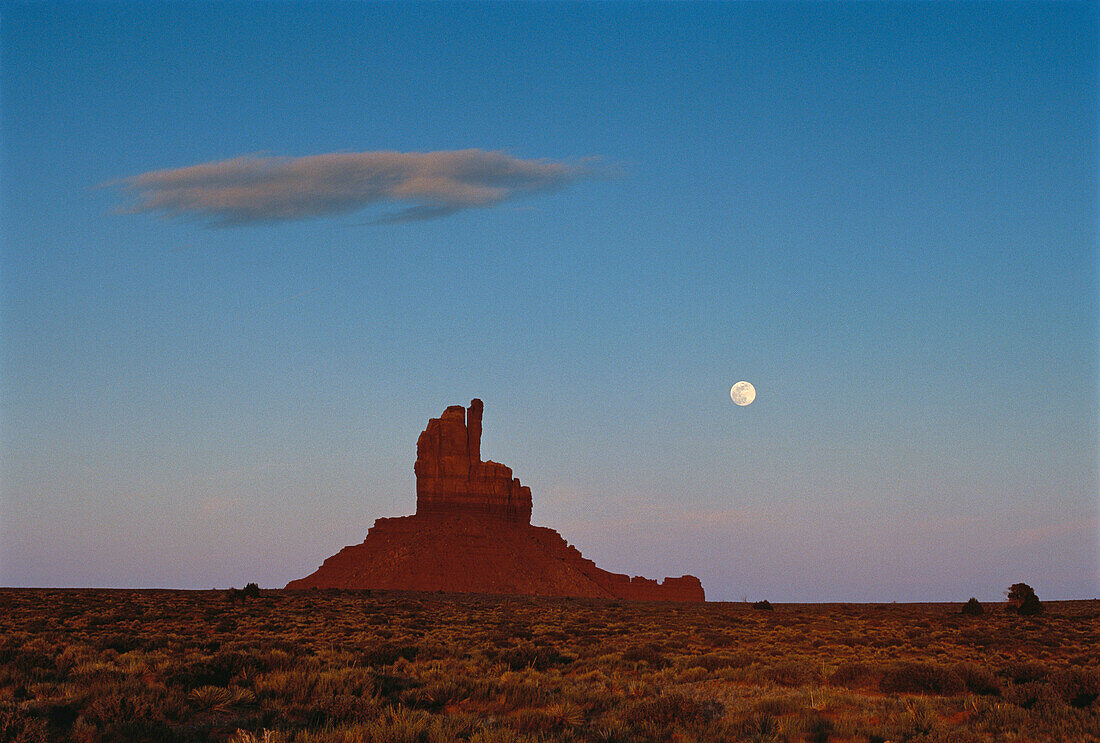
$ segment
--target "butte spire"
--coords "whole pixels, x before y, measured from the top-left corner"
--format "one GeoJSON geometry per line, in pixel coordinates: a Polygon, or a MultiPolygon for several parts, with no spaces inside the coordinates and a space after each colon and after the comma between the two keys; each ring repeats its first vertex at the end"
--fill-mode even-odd
{"type": "Polygon", "coordinates": [[[504,464],[481,460],[482,401],[474,398],[469,407],[449,406],[440,417],[431,419],[417,440],[415,515],[377,520],[362,543],[347,547],[325,561],[315,573],[287,584],[288,589],[329,588],[407,590],[576,597],[599,597],[638,600],[704,601],[704,591],[698,578],[688,575],[658,581],[603,571],[550,528],[531,526],[532,494],[504,464]]]}

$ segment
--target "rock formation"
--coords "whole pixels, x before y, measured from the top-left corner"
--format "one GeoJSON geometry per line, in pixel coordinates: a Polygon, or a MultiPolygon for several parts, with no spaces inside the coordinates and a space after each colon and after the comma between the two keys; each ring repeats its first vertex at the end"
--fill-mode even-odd
{"type": "Polygon", "coordinates": [[[475,398],[468,409],[450,405],[439,418],[431,419],[417,441],[416,478],[416,513],[412,516],[378,519],[361,544],[347,547],[328,559],[311,575],[287,584],[288,589],[325,588],[362,588],[580,597],[601,597],[637,600],[704,601],[704,591],[698,578],[689,575],[657,581],[603,571],[570,545],[554,530],[530,525],[532,502],[530,488],[521,485],[508,466],[480,459],[483,403],[475,398]]]}
{"type": "Polygon", "coordinates": [[[481,422],[483,407],[481,400],[474,398],[468,411],[461,406],[449,406],[439,419],[431,419],[417,441],[417,458],[414,468],[417,479],[417,515],[468,513],[529,524],[532,506],[530,489],[520,485],[519,478],[513,478],[511,469],[503,464],[480,461],[481,422]]]}

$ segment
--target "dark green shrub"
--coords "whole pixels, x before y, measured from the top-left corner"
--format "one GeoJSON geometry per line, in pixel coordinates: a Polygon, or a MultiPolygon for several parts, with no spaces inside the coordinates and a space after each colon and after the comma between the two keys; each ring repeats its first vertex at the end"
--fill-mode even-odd
{"type": "Polygon", "coordinates": [[[163,716],[155,698],[137,697],[129,692],[98,697],[85,707],[74,726],[94,735],[87,736],[107,741],[147,741],[156,740],[165,741],[173,739],[172,732],[163,716]]]}
{"type": "Polygon", "coordinates": [[[971,597],[964,605],[961,610],[961,614],[968,616],[979,616],[983,614],[984,610],[982,606],[975,597],[971,597]]]}
{"type": "Polygon", "coordinates": [[[885,670],[879,684],[881,691],[888,693],[929,693],[943,695],[952,695],[964,692],[966,687],[961,677],[952,669],[930,663],[918,662],[898,662],[889,665],[885,670]]]}
{"type": "Polygon", "coordinates": [[[261,594],[258,585],[254,582],[248,584],[242,589],[230,588],[227,595],[231,601],[240,601],[259,598],[261,594]]]}
{"type": "Polygon", "coordinates": [[[220,650],[213,655],[188,663],[181,663],[165,674],[165,680],[171,684],[192,688],[209,685],[216,686],[227,686],[233,681],[251,677],[257,673],[269,670],[262,657],[238,651],[220,650]]]}
{"type": "Polygon", "coordinates": [[[972,663],[961,663],[954,666],[954,671],[962,680],[969,692],[980,695],[996,695],[1000,693],[1001,689],[1000,681],[988,668],[972,663]]]}
{"type": "Polygon", "coordinates": [[[624,660],[633,663],[645,661],[652,668],[663,668],[668,665],[668,661],[661,651],[661,648],[655,644],[650,643],[645,645],[635,645],[628,648],[624,651],[622,656],[624,660]]]}
{"type": "Polygon", "coordinates": [[[460,685],[453,681],[442,681],[429,683],[421,687],[414,688],[404,692],[400,696],[401,702],[406,706],[433,711],[438,711],[448,704],[463,697],[464,691],[460,685]]]}
{"type": "Polygon", "coordinates": [[[1022,662],[1014,662],[1004,667],[1001,674],[1006,677],[1014,684],[1022,684],[1046,680],[1049,675],[1049,669],[1043,664],[1032,661],[1026,661],[1022,662]]]}
{"type": "Polygon", "coordinates": [[[1035,615],[1042,612],[1043,608],[1033,589],[1025,583],[1018,583],[1013,585],[1006,591],[1009,610],[1022,615],[1035,615]]]}
{"type": "Polygon", "coordinates": [[[774,607],[770,603],[768,600],[762,600],[753,603],[752,605],[754,609],[758,610],[769,611],[774,611],[774,607]]]}
{"type": "Polygon", "coordinates": [[[816,674],[814,668],[804,663],[796,661],[784,661],[761,670],[759,678],[783,686],[798,686],[814,681],[816,674]]]}
{"type": "Polygon", "coordinates": [[[407,677],[384,673],[376,672],[371,675],[374,692],[380,697],[387,699],[398,697],[401,693],[408,689],[417,687],[421,685],[419,681],[407,677]]]}
{"type": "Polygon", "coordinates": [[[1100,696],[1100,673],[1095,669],[1070,668],[1056,674],[1050,683],[1056,695],[1068,705],[1082,709],[1092,706],[1100,696]]]}
{"type": "Polygon", "coordinates": [[[626,719],[636,725],[652,724],[663,727],[674,725],[695,726],[704,725],[720,717],[724,708],[717,700],[700,701],[679,693],[673,693],[636,703],[626,712],[626,719]]]}
{"type": "Polygon", "coordinates": [[[845,662],[840,664],[829,678],[830,684],[847,688],[871,687],[877,685],[882,675],[881,669],[872,667],[868,662],[845,662]]]}
{"type": "Polygon", "coordinates": [[[394,643],[386,642],[364,649],[361,656],[361,662],[368,666],[378,666],[394,664],[400,657],[410,661],[417,658],[419,650],[417,646],[407,645],[401,645],[394,643]]]}
{"type": "Polygon", "coordinates": [[[1004,691],[1003,699],[1022,708],[1027,709],[1037,706],[1051,706],[1060,703],[1055,691],[1049,684],[1037,681],[1019,684],[1009,687],[1004,691]]]}

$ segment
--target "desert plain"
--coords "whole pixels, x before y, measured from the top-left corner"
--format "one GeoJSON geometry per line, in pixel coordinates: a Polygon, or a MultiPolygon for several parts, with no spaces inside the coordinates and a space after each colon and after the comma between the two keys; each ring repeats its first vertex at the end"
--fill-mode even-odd
{"type": "Polygon", "coordinates": [[[188,591],[79,589],[0,589],[0,741],[206,741],[312,743],[350,741],[518,743],[652,741],[1100,741],[1100,601],[1043,602],[1043,613],[1025,618],[989,602],[980,617],[960,614],[961,604],[821,604],[687,603],[349,590],[188,591]]]}

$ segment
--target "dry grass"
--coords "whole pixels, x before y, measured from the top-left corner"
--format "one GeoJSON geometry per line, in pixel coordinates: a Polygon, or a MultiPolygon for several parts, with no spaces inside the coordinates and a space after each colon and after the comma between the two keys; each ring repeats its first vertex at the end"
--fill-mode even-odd
{"type": "Polygon", "coordinates": [[[687,605],[370,592],[262,592],[258,598],[209,592],[2,589],[0,593],[0,741],[221,741],[278,743],[343,741],[508,743],[522,741],[1100,741],[1100,601],[1046,602],[1043,615],[1025,618],[990,605],[982,616],[962,616],[959,605],[777,605],[765,612],[746,604],[687,605]]]}

